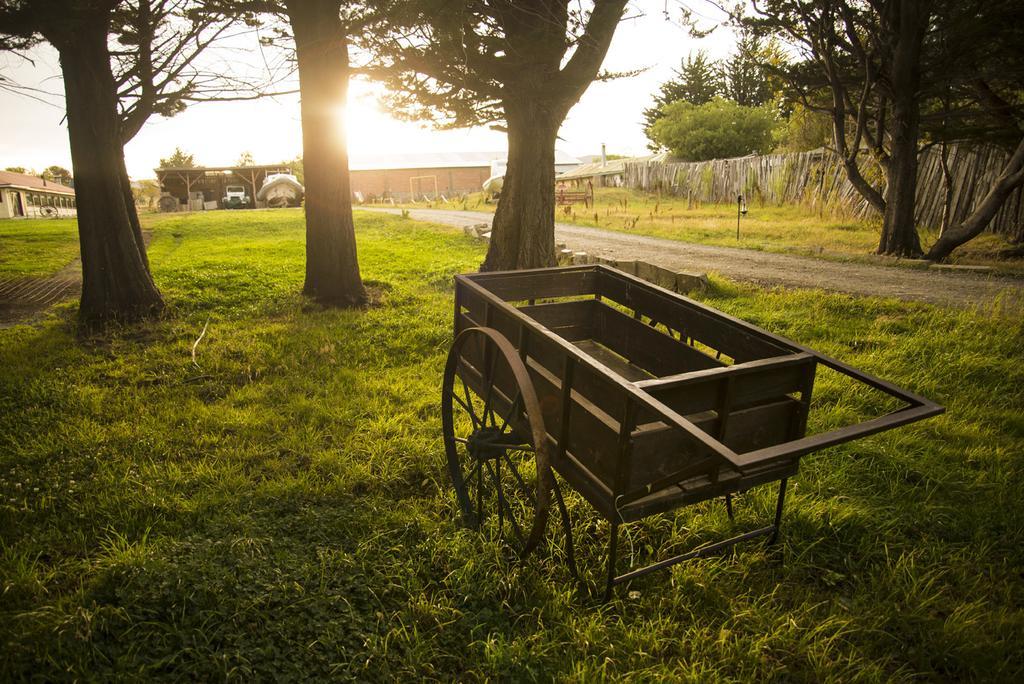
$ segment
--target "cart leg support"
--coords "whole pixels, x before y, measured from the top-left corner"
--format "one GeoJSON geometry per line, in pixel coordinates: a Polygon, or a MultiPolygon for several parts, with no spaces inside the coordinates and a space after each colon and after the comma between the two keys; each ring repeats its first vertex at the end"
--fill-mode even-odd
{"type": "Polygon", "coordinates": [[[565,543],[566,560],[572,575],[577,584],[582,586],[582,582],[576,561],[570,516],[562,495],[560,487],[556,478],[554,482],[554,491],[557,504],[560,512],[564,533],[566,538],[565,543]]]}
{"type": "Polygon", "coordinates": [[[615,570],[617,546],[617,541],[619,524],[616,520],[610,523],[610,534],[607,564],[607,579],[606,588],[603,600],[605,603],[611,599],[614,586],[622,579],[615,576],[615,570]]]}
{"type": "Polygon", "coordinates": [[[777,541],[780,529],[787,483],[787,479],[780,480],[774,520],[772,525],[756,529],[719,542],[706,545],[685,553],[616,576],[614,572],[616,555],[618,524],[613,522],[611,526],[611,533],[609,548],[607,584],[604,599],[605,603],[611,599],[614,586],[686,561],[713,555],[726,550],[742,542],[762,537],[768,537],[767,545],[772,545],[777,541]]]}
{"type": "Polygon", "coordinates": [[[773,532],[767,543],[769,546],[773,545],[777,542],[781,525],[787,482],[787,477],[780,480],[773,530],[773,532]]]}

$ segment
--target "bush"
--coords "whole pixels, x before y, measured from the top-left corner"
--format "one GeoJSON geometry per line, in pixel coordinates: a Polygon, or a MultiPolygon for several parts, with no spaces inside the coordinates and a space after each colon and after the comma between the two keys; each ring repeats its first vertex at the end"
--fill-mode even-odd
{"type": "Polygon", "coordinates": [[[767,153],[772,149],[773,131],[778,123],[777,116],[770,106],[746,107],[721,98],[716,98],[705,104],[697,106],[685,101],[677,101],[662,107],[663,117],[654,124],[651,130],[652,139],[670,150],[673,155],[688,160],[695,161],[742,156],[753,153],[767,153]]]}

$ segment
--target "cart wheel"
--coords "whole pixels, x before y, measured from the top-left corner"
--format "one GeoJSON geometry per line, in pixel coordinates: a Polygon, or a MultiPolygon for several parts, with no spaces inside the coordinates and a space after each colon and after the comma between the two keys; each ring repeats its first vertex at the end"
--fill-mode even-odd
{"type": "Polygon", "coordinates": [[[469,527],[482,531],[496,521],[498,536],[505,537],[506,526],[512,531],[507,540],[525,557],[543,538],[549,510],[553,482],[546,436],[539,402],[525,365],[510,342],[495,329],[476,327],[465,330],[456,337],[448,357],[442,386],[442,426],[449,470],[463,522],[469,527]]]}

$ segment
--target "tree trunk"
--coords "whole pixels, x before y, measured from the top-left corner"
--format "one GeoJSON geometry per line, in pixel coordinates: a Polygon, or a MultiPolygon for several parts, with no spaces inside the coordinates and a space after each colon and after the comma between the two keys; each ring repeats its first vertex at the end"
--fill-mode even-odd
{"type": "Polygon", "coordinates": [[[917,163],[920,116],[919,98],[921,49],[929,11],[917,0],[904,0],[893,5],[896,16],[891,19],[898,24],[896,43],[893,50],[891,108],[892,119],[890,156],[887,166],[887,178],[886,199],[882,233],[877,252],[896,256],[919,257],[922,253],[915,222],[915,203],[917,179],[917,163]]]}
{"type": "Polygon", "coordinates": [[[554,169],[556,135],[565,114],[559,115],[560,107],[529,106],[518,103],[505,103],[505,111],[508,128],[508,160],[499,202],[492,225],[491,240],[481,271],[512,270],[556,266],[554,235],[555,174],[554,169]]]}
{"type": "Polygon", "coordinates": [[[975,210],[959,224],[946,229],[928,252],[927,258],[936,261],[943,261],[956,248],[982,233],[1013,191],[1024,183],[1024,139],[1022,139],[993,186],[975,210]]]}
{"type": "Polygon", "coordinates": [[[74,173],[83,283],[79,315],[80,324],[88,328],[112,321],[127,322],[155,314],[163,309],[164,304],[151,276],[125,165],[120,135],[115,89],[107,48],[108,19],[103,12],[76,23],[75,35],[51,40],[58,48],[65,87],[69,136],[74,173]]]}
{"type": "Polygon", "coordinates": [[[288,0],[286,4],[296,46],[300,87],[305,193],[306,233],[306,274],[303,293],[328,306],[357,307],[366,304],[366,293],[359,274],[352,210],[347,148],[343,123],[349,75],[348,37],[339,17],[340,0],[288,0]]]}

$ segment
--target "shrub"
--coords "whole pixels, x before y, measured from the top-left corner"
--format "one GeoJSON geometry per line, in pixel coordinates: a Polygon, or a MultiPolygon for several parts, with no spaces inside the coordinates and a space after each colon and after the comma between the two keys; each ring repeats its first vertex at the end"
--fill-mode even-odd
{"type": "Polygon", "coordinates": [[[684,101],[673,102],[663,107],[663,117],[652,126],[652,137],[656,142],[670,150],[673,155],[687,160],[696,161],[743,156],[752,153],[767,153],[772,147],[773,131],[777,124],[777,116],[770,106],[746,107],[721,98],[716,98],[705,104],[697,106],[684,101]]]}

